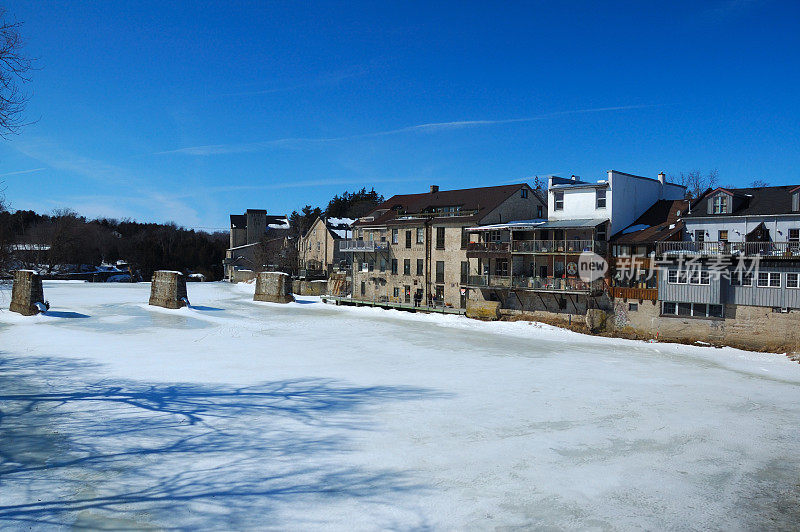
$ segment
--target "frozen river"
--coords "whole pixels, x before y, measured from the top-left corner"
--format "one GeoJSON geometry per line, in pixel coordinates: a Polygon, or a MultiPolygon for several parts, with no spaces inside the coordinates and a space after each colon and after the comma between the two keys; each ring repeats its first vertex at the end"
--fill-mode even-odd
{"type": "MultiPolygon", "coordinates": [[[[455,316],[431,316],[323,305],[311,297],[286,306],[252,302],[252,286],[214,283],[188,285],[193,308],[176,311],[148,308],[149,285],[45,283],[45,296],[52,304],[50,315],[27,318],[0,311],[0,528],[61,527],[312,530],[552,528],[557,529],[797,529],[800,515],[800,366],[779,355],[596,338],[527,323],[482,323],[455,316]]],[[[8,290],[0,293],[2,308],[8,308],[8,290]]]]}

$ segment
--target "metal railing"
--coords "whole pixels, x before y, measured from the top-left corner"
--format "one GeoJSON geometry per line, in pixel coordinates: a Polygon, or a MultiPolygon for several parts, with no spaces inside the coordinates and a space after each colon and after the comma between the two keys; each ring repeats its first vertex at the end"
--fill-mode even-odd
{"type": "Polygon", "coordinates": [[[513,276],[513,286],[517,288],[548,291],[561,291],[584,292],[602,291],[605,285],[603,279],[599,279],[591,282],[587,282],[580,279],[574,278],[532,277],[534,276],[513,276]]]}
{"type": "Polygon", "coordinates": [[[386,250],[388,249],[388,243],[380,241],[350,240],[341,240],[339,246],[340,251],[345,252],[370,252],[386,250]]]}
{"type": "Polygon", "coordinates": [[[800,242],[733,242],[711,241],[700,242],[688,241],[672,241],[668,242],[658,242],[656,250],[659,255],[678,255],[682,254],[693,255],[729,255],[756,256],[796,258],[800,257],[800,242]]]}
{"type": "Polygon", "coordinates": [[[462,276],[462,284],[470,286],[487,287],[498,287],[507,288],[511,286],[511,280],[509,276],[489,275],[470,275],[468,276],[462,276]]]}
{"type": "Polygon", "coordinates": [[[513,242],[512,251],[518,253],[545,253],[549,254],[593,252],[600,254],[604,254],[606,247],[606,243],[601,241],[587,240],[517,240],[513,242]]]}
{"type": "Polygon", "coordinates": [[[510,251],[510,242],[469,242],[466,248],[468,252],[499,252],[506,253],[510,251]]]}

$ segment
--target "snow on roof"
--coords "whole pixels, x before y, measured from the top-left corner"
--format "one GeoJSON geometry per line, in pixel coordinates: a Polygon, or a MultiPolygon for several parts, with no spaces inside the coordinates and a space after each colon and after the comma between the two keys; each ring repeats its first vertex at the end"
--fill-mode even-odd
{"type": "Polygon", "coordinates": [[[268,224],[267,227],[271,229],[290,229],[290,227],[288,219],[283,218],[285,219],[278,220],[281,222],[279,223],[268,224]]]}
{"type": "Polygon", "coordinates": [[[328,218],[327,221],[329,225],[345,225],[349,226],[356,222],[356,219],[350,218],[328,218]]]}
{"type": "Polygon", "coordinates": [[[535,228],[547,221],[544,219],[533,219],[529,220],[525,220],[513,221],[505,223],[493,224],[482,226],[467,228],[467,231],[487,231],[509,229],[518,229],[535,228]]]}

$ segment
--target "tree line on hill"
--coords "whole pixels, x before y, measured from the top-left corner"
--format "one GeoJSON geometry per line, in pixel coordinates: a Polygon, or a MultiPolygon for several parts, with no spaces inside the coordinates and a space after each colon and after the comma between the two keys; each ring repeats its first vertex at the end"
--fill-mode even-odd
{"type": "MultiPolygon", "coordinates": [[[[202,274],[209,280],[220,280],[223,275],[222,262],[229,244],[228,232],[209,232],[183,228],[175,224],[140,223],[129,219],[118,220],[109,218],[89,219],[69,209],[58,210],[50,214],[39,214],[30,210],[9,211],[0,194],[0,273],[19,268],[31,268],[50,274],[62,271],[66,265],[99,265],[103,262],[113,264],[118,260],[123,260],[146,281],[156,269],[168,269],[202,274]]],[[[320,214],[332,217],[359,217],[384,200],[374,189],[357,191],[344,193],[333,197],[324,211],[307,205],[300,212],[294,211],[290,217],[289,242],[295,242],[297,237],[303,234],[320,214]]],[[[293,244],[288,250],[279,248],[274,252],[282,254],[282,261],[291,260],[293,244]]]]}

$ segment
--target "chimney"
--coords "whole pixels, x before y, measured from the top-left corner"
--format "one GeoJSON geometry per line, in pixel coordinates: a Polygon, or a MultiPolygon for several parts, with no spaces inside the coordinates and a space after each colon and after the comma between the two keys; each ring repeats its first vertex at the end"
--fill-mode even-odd
{"type": "Polygon", "coordinates": [[[430,193],[435,193],[439,191],[439,186],[437,185],[431,185],[430,188],[430,193]]]}
{"type": "Polygon", "coordinates": [[[666,183],[665,182],[665,174],[662,172],[661,171],[658,175],[658,181],[662,184],[666,183]]]}

